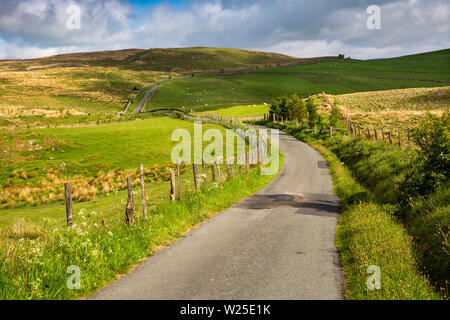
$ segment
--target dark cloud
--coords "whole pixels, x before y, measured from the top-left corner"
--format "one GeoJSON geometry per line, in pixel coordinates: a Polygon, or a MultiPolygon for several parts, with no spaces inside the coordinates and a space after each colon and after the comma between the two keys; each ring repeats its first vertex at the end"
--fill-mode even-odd
{"type": "Polygon", "coordinates": [[[219,46],[253,49],[278,50],[292,55],[309,56],[324,54],[336,54],[340,49],[362,58],[396,55],[448,47],[450,36],[450,2],[443,0],[388,0],[378,1],[348,0],[344,1],[324,0],[248,0],[214,0],[208,1],[192,0],[182,11],[165,2],[136,14],[127,1],[87,0],[70,1],[62,0],[27,0],[19,1],[3,0],[0,4],[0,38],[18,48],[28,46],[36,48],[64,51],[69,50],[112,49],[134,47],[219,46]],[[68,30],[65,25],[67,17],[66,8],[71,3],[79,4],[82,10],[82,30],[68,30]],[[381,9],[382,30],[370,30],[366,27],[367,7],[373,4],[379,5],[381,9]]]}

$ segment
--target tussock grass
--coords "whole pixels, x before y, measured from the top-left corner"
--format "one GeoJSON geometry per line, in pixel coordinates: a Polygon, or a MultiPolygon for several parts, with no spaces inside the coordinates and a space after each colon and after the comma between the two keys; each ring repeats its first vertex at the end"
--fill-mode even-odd
{"type": "Polygon", "coordinates": [[[43,227],[27,221],[22,217],[15,220],[15,221],[10,228],[9,234],[12,238],[17,240],[20,239],[34,239],[39,238],[44,235],[44,232],[43,227]]]}

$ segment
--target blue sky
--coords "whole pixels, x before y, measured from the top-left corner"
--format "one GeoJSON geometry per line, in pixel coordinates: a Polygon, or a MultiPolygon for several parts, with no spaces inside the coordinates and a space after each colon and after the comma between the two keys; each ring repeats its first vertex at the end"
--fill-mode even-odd
{"type": "Polygon", "coordinates": [[[163,3],[167,3],[176,8],[181,10],[186,7],[187,3],[187,1],[177,0],[130,0],[130,4],[138,10],[140,11],[144,9],[150,8],[156,5],[163,3]]]}
{"type": "Polygon", "coordinates": [[[0,59],[11,58],[32,58],[70,52],[110,50],[133,48],[157,48],[199,46],[227,47],[277,52],[299,57],[313,57],[343,53],[349,56],[362,59],[397,56],[446,48],[450,48],[450,2],[446,0],[347,0],[343,1],[329,0],[153,0],[0,0],[0,59]],[[380,9],[381,29],[371,29],[366,26],[371,15],[367,12],[369,5],[377,5],[380,9]],[[68,10],[75,5],[79,10],[79,28],[73,28],[73,11],[68,10]]]}

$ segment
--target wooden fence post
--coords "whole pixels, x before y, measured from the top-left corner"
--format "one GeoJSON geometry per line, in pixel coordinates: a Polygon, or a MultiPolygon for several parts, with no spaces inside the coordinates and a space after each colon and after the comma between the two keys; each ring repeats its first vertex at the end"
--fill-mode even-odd
{"type": "Polygon", "coordinates": [[[239,174],[242,174],[242,165],[243,161],[242,157],[243,156],[239,157],[240,161],[238,161],[239,170],[239,174]]]}
{"type": "Polygon", "coordinates": [[[330,138],[334,137],[333,136],[333,128],[331,127],[329,128],[330,132],[330,138]]]}
{"type": "Polygon", "coordinates": [[[70,183],[66,183],[64,184],[65,192],[65,198],[66,210],[67,226],[70,227],[73,223],[73,209],[72,202],[71,187],[70,183]]]}
{"type": "Polygon", "coordinates": [[[261,143],[260,139],[259,130],[257,130],[257,148],[256,150],[257,164],[260,168],[261,166],[261,155],[260,151],[261,147],[261,143]]]}
{"type": "Polygon", "coordinates": [[[126,210],[126,217],[125,217],[127,225],[134,225],[134,220],[135,216],[134,211],[134,202],[131,177],[127,177],[126,181],[127,181],[128,192],[128,196],[126,210]]]}
{"type": "Polygon", "coordinates": [[[199,187],[198,180],[198,166],[197,164],[193,164],[193,175],[195,188],[197,191],[199,187]]]}
{"type": "Polygon", "coordinates": [[[369,141],[371,138],[371,136],[370,129],[371,128],[367,127],[368,137],[369,141]]]}
{"type": "Polygon", "coordinates": [[[410,142],[410,128],[408,128],[408,145],[410,142]]]}
{"type": "Polygon", "coordinates": [[[245,166],[247,171],[248,171],[250,167],[249,158],[249,152],[246,152],[245,155],[245,166]]]}
{"type": "Polygon", "coordinates": [[[231,176],[234,177],[234,170],[233,166],[234,158],[230,159],[230,164],[231,176]]]}
{"type": "Polygon", "coordinates": [[[202,172],[204,176],[203,179],[203,185],[206,185],[207,184],[207,180],[206,165],[204,158],[202,156],[202,172]]]}
{"type": "Polygon", "coordinates": [[[176,187],[175,176],[175,172],[172,170],[170,173],[170,179],[171,177],[170,184],[171,187],[170,192],[170,200],[173,201],[175,200],[176,196],[176,187]]]}
{"type": "Polygon", "coordinates": [[[388,134],[389,143],[392,144],[392,142],[391,129],[388,134]]]}
{"type": "Polygon", "coordinates": [[[214,163],[211,164],[212,178],[212,182],[215,182],[216,180],[216,176],[215,167],[214,163]]]}
{"type": "Polygon", "coordinates": [[[223,183],[221,172],[220,161],[219,163],[219,158],[216,159],[217,165],[217,169],[218,179],[219,183],[223,183]]]}
{"type": "Polygon", "coordinates": [[[398,146],[401,147],[401,134],[399,129],[398,132],[398,146]]]}
{"type": "Polygon", "coordinates": [[[147,211],[146,198],[145,187],[144,168],[143,164],[140,164],[140,174],[141,188],[142,200],[143,210],[143,214],[144,220],[147,220],[147,211]]]}
{"type": "Polygon", "coordinates": [[[181,201],[181,189],[180,172],[180,166],[181,166],[179,161],[177,161],[177,200],[180,201],[181,201]]]}
{"type": "Polygon", "coordinates": [[[377,130],[375,127],[374,130],[375,140],[378,141],[378,135],[377,130]]]}

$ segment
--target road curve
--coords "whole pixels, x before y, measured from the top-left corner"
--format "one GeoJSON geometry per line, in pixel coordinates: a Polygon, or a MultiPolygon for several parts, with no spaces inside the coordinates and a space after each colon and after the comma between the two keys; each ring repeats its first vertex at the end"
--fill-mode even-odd
{"type": "Polygon", "coordinates": [[[284,166],[280,173],[268,186],[206,222],[183,238],[147,259],[133,271],[93,295],[91,299],[175,299],[180,300],[237,299],[253,300],[304,299],[344,299],[344,278],[334,241],[340,200],[333,194],[331,177],[321,155],[311,147],[282,132],[280,136],[280,147],[284,154],[284,166]]]}
{"type": "Polygon", "coordinates": [[[160,88],[161,86],[161,84],[159,84],[153,87],[145,93],[144,97],[140,100],[132,112],[132,114],[136,114],[140,113],[145,103],[149,103],[148,102],[160,88]]]}

